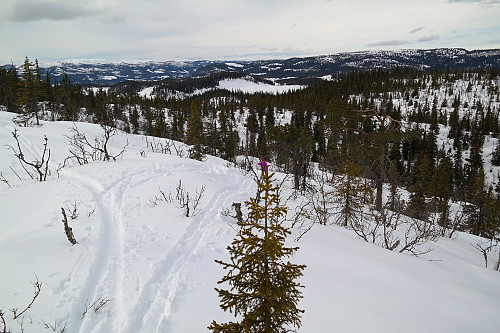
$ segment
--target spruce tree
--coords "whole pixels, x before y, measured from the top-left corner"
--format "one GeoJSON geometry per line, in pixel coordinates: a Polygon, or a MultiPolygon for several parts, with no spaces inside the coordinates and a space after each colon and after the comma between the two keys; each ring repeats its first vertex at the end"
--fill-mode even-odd
{"type": "Polygon", "coordinates": [[[21,78],[19,81],[18,98],[19,106],[23,107],[22,117],[18,118],[19,123],[23,123],[26,127],[34,115],[36,119],[36,125],[39,126],[38,109],[38,98],[40,93],[41,79],[34,70],[34,64],[30,62],[28,57],[25,57],[21,78]]]}
{"type": "Polygon", "coordinates": [[[220,306],[224,311],[229,310],[237,317],[241,317],[241,321],[220,324],[214,321],[208,328],[214,332],[289,332],[301,326],[300,318],[304,311],[297,308],[297,303],[302,297],[299,288],[303,287],[295,280],[300,277],[305,266],[285,262],[284,258],[290,257],[298,248],[285,247],[285,238],[291,233],[289,229],[280,224],[280,218],[286,214],[286,207],[280,206],[278,194],[279,187],[272,184],[271,179],[274,174],[269,174],[267,168],[263,168],[262,181],[258,183],[259,193],[258,198],[252,198],[245,203],[249,209],[248,221],[243,222],[237,235],[231,245],[227,248],[231,258],[229,263],[217,260],[228,273],[217,283],[230,285],[229,290],[215,288],[219,295],[221,302],[220,306]]]}
{"type": "Polygon", "coordinates": [[[495,166],[500,166],[500,139],[498,139],[495,145],[494,149],[492,153],[491,164],[495,166]]]}
{"type": "Polygon", "coordinates": [[[332,198],[338,209],[337,220],[336,218],[337,223],[345,227],[349,225],[362,223],[363,217],[363,207],[365,203],[365,199],[372,196],[373,192],[363,180],[363,169],[353,161],[351,157],[349,157],[346,162],[344,162],[338,170],[338,174],[334,183],[334,188],[332,198]]]}
{"type": "Polygon", "coordinates": [[[187,124],[187,128],[185,141],[187,145],[192,145],[192,147],[189,151],[189,157],[193,159],[200,160],[204,160],[205,156],[202,149],[203,134],[204,130],[201,112],[199,106],[194,102],[192,102],[190,108],[191,113],[188,119],[187,124]]]}

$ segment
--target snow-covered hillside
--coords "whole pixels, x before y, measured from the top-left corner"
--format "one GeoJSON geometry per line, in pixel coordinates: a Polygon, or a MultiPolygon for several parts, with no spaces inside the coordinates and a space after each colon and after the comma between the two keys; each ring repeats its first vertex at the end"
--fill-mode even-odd
{"type": "MultiPolygon", "coordinates": [[[[233,320],[232,314],[222,312],[214,288],[224,272],[214,259],[228,260],[226,249],[236,233],[237,225],[230,204],[244,201],[255,195],[256,185],[251,176],[219,159],[208,156],[204,163],[170,154],[158,154],[150,151],[143,136],[119,133],[110,140],[111,153],[118,153],[128,140],[126,151],[116,162],[91,162],[87,165],[66,167],[56,171],[69,153],[68,136],[73,125],[69,122],[43,122],[41,127],[18,128],[20,146],[29,161],[41,156],[44,136],[48,138],[51,155],[49,167],[51,173],[45,182],[35,182],[28,177],[8,146],[15,146],[13,114],[0,111],[0,174],[9,184],[0,182],[0,309],[13,332],[21,332],[21,324],[12,318],[11,308],[22,310],[32,301],[34,289],[30,282],[41,281],[41,292],[30,309],[25,313],[22,328],[25,333],[46,331],[69,332],[204,332],[212,320],[233,320]],[[193,197],[204,189],[197,212],[187,217],[175,198],[179,184],[193,197]],[[68,218],[78,244],[71,246],[64,233],[61,206],[69,213],[76,206],[76,219],[68,218]]],[[[290,243],[301,248],[293,259],[294,263],[307,265],[301,283],[305,286],[299,308],[304,309],[301,332],[497,332],[500,325],[500,273],[486,268],[481,253],[472,247],[477,237],[460,233],[453,239],[444,238],[431,245],[435,250],[419,258],[389,251],[358,239],[351,231],[332,225],[316,225],[296,243],[290,237],[290,243]]],[[[101,127],[79,122],[78,129],[90,138],[101,135],[101,127]]],[[[284,182],[283,194],[290,194],[292,184],[284,182]]],[[[291,214],[297,202],[288,201],[291,214]]]]}
{"type": "MultiPolygon", "coordinates": [[[[250,94],[259,93],[264,93],[275,94],[284,93],[305,88],[305,86],[297,85],[285,85],[264,83],[255,81],[252,77],[245,77],[247,78],[229,79],[224,79],[219,81],[218,85],[214,88],[204,88],[195,90],[192,94],[188,94],[177,91],[167,92],[163,97],[184,99],[184,98],[195,95],[200,95],[208,91],[215,89],[224,89],[233,92],[241,92],[250,94]]],[[[157,87],[147,87],[142,89],[137,93],[142,97],[152,98],[156,95],[155,88],[157,87]]]]}

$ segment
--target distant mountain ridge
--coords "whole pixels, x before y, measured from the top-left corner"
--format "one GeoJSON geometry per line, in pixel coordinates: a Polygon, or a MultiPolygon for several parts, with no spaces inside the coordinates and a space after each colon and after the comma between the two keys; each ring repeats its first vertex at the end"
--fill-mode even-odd
{"type": "MultiPolygon", "coordinates": [[[[373,69],[378,68],[389,69],[399,67],[423,70],[431,70],[435,68],[456,70],[460,69],[477,68],[488,69],[494,67],[500,68],[500,49],[480,50],[469,51],[464,49],[454,48],[442,48],[438,49],[418,50],[374,51],[347,52],[328,55],[282,59],[247,61],[212,61],[208,60],[192,61],[159,61],[109,62],[92,60],[64,61],[40,67],[43,75],[47,69],[54,80],[60,81],[65,72],[73,83],[96,85],[111,85],[128,80],[149,81],[156,81],[168,78],[181,78],[203,76],[219,72],[235,72],[273,80],[283,83],[298,83],[317,78],[331,76],[354,70],[373,69]]],[[[3,68],[10,68],[6,64],[3,68]]]]}

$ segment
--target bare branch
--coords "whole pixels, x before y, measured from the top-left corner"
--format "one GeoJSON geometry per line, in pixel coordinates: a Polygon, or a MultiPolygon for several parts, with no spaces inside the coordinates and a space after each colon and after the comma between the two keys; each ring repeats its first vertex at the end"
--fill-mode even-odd
{"type": "Polygon", "coordinates": [[[79,131],[75,124],[71,130],[72,135],[67,137],[69,140],[69,144],[73,147],[70,151],[71,156],[67,157],[64,162],[64,166],[68,160],[75,160],[80,165],[87,164],[90,160],[95,161],[99,160],[104,161],[108,161],[112,160],[115,161],[124,154],[125,150],[129,143],[127,139],[125,145],[119,153],[114,155],[109,152],[108,145],[109,141],[117,132],[116,128],[102,124],[103,134],[101,137],[94,137],[94,143],[90,143],[85,134],[79,131]]]}
{"type": "Polygon", "coordinates": [[[0,311],[0,321],[1,321],[3,325],[3,329],[2,333],[8,333],[7,328],[6,321],[5,321],[3,309],[1,310],[0,311]]]}
{"type": "Polygon", "coordinates": [[[35,287],[34,295],[31,302],[29,304],[25,309],[18,313],[18,308],[12,309],[9,310],[13,313],[13,319],[15,320],[21,316],[29,309],[30,309],[33,304],[38,296],[41,290],[42,284],[43,283],[39,282],[38,278],[35,274],[36,280],[31,284],[35,287]]]}
{"type": "Polygon", "coordinates": [[[7,180],[3,175],[1,171],[0,174],[0,182],[2,182],[6,184],[8,184],[6,185],[10,188],[11,187],[9,181],[7,181],[7,180]]]}
{"type": "MultiPolygon", "coordinates": [[[[488,268],[488,255],[491,250],[497,246],[497,242],[494,243],[492,239],[488,239],[490,240],[482,241],[478,241],[474,244],[472,244],[473,247],[479,251],[480,251],[483,256],[485,263],[485,267],[488,268]]],[[[500,265],[497,262],[496,266],[500,265]]],[[[494,269],[497,270],[499,269],[494,269]]]]}
{"type": "Polygon", "coordinates": [[[27,170],[25,166],[29,166],[35,170],[38,174],[38,181],[45,181],[48,173],[48,165],[50,158],[50,149],[47,148],[48,140],[46,136],[44,136],[44,147],[42,155],[41,160],[36,159],[35,161],[31,162],[27,161],[22,151],[19,140],[19,134],[16,128],[12,133],[12,134],[17,144],[17,149],[11,146],[7,146],[14,152],[14,156],[19,160],[22,166],[29,176],[34,180],[34,176],[27,170]]]}

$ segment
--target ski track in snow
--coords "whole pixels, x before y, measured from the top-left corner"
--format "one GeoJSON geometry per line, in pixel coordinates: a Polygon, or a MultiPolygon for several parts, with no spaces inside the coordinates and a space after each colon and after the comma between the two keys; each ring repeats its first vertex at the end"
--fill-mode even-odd
{"type": "Polygon", "coordinates": [[[206,245],[204,239],[217,237],[218,229],[211,226],[223,205],[231,202],[232,198],[241,193],[243,187],[247,186],[245,190],[249,188],[249,181],[239,187],[234,183],[215,194],[207,205],[210,209],[195,216],[183,234],[176,242],[172,249],[157,264],[150,279],[144,284],[126,327],[120,329],[119,332],[167,332],[168,321],[177,296],[182,287],[181,277],[184,270],[189,264],[194,264],[198,251],[206,245]],[[228,189],[234,186],[237,189],[228,189]]]}
{"type": "MultiPolygon", "coordinates": [[[[197,216],[191,217],[188,225],[172,247],[162,258],[156,261],[150,278],[142,283],[132,309],[127,309],[131,304],[125,304],[125,293],[130,293],[135,291],[123,289],[126,264],[125,257],[127,252],[133,251],[137,248],[126,248],[125,236],[127,232],[127,225],[122,212],[123,200],[128,191],[172,170],[162,170],[161,166],[156,165],[135,169],[118,176],[109,184],[104,184],[95,177],[71,169],[65,170],[63,174],[81,183],[91,194],[100,214],[100,228],[95,253],[87,248],[84,255],[96,254],[90,265],[88,275],[71,311],[70,322],[72,326],[68,328],[70,332],[106,331],[127,332],[164,332],[169,325],[168,321],[178,293],[182,291],[183,275],[185,269],[195,262],[200,250],[207,246],[207,242],[219,237],[220,228],[216,219],[221,207],[230,205],[234,200],[238,200],[242,194],[247,194],[254,182],[248,179],[241,183],[232,180],[222,189],[214,194],[208,203],[203,207],[208,207],[207,211],[202,210],[197,216]],[[90,305],[100,297],[112,300],[107,305],[111,310],[111,315],[92,316],[90,305]],[[82,318],[84,308],[89,308],[87,315],[82,318]]],[[[73,268],[71,275],[78,274],[80,269],[73,268]]],[[[184,172],[187,171],[183,164],[184,172]]]]}
{"type": "MultiPolygon", "coordinates": [[[[72,315],[71,324],[75,323],[74,332],[87,331],[83,325],[86,318],[81,318],[86,307],[90,307],[91,304],[100,297],[111,297],[113,302],[119,303],[120,299],[120,290],[115,290],[113,295],[109,295],[107,289],[111,289],[113,285],[118,289],[121,284],[113,282],[121,281],[121,274],[123,270],[123,254],[120,248],[123,239],[123,226],[120,219],[121,204],[123,197],[123,192],[122,188],[127,186],[126,182],[131,178],[126,176],[110,185],[106,188],[94,178],[89,177],[76,173],[72,173],[72,176],[79,179],[83,185],[90,191],[99,210],[101,218],[98,245],[94,260],[90,267],[88,276],[72,311],[72,315]]],[[[64,172],[67,176],[70,173],[64,172]]]]}

